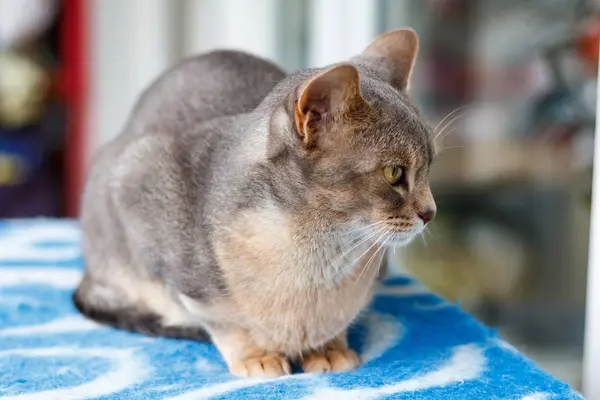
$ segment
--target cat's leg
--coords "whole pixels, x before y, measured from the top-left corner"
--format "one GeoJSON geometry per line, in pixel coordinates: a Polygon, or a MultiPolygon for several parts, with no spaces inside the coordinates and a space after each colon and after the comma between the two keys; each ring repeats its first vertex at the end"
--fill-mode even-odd
{"type": "Polygon", "coordinates": [[[213,341],[228,365],[230,372],[234,375],[242,377],[257,377],[272,378],[291,374],[291,369],[289,361],[282,353],[270,351],[266,351],[255,345],[249,333],[242,328],[235,328],[225,329],[222,327],[218,329],[211,329],[211,336],[213,341]]]}
{"type": "Polygon", "coordinates": [[[356,352],[348,347],[347,338],[347,332],[345,331],[324,345],[322,349],[309,352],[303,356],[301,363],[303,371],[308,373],[317,372],[339,372],[352,370],[356,368],[360,365],[360,360],[356,352]]]}

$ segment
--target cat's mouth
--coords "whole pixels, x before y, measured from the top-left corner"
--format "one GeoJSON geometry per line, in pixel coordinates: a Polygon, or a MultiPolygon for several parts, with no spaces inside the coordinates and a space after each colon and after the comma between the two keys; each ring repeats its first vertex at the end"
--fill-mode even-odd
{"type": "Polygon", "coordinates": [[[414,238],[418,236],[417,234],[403,233],[396,233],[391,236],[386,245],[390,247],[396,247],[408,245],[414,238]]]}
{"type": "Polygon", "coordinates": [[[421,219],[417,219],[414,223],[410,224],[406,222],[401,224],[386,221],[382,221],[371,223],[364,221],[353,226],[350,231],[348,231],[343,235],[349,235],[352,246],[357,246],[361,244],[369,244],[373,243],[386,247],[393,247],[404,246],[408,244],[418,236],[422,234],[426,226],[421,219]]]}
{"type": "Polygon", "coordinates": [[[422,234],[425,228],[425,224],[420,220],[418,220],[408,228],[404,226],[400,228],[396,226],[390,226],[390,232],[385,238],[381,238],[386,242],[386,246],[395,247],[408,245],[415,238],[421,234],[422,234]]]}

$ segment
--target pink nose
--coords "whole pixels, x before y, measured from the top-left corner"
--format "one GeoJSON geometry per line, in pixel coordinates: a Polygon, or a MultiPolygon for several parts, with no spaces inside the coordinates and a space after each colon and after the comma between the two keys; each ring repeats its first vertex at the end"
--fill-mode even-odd
{"type": "Polygon", "coordinates": [[[426,224],[432,220],[435,216],[436,212],[435,209],[430,209],[432,208],[428,209],[419,213],[418,214],[419,218],[421,218],[422,219],[424,224],[426,224]]]}

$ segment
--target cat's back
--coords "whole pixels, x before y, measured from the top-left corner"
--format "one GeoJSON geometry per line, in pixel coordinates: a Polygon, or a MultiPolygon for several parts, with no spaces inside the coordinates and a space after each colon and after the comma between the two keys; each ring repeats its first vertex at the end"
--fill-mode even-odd
{"type": "MultiPolygon", "coordinates": [[[[257,107],[265,97],[285,75],[281,69],[269,61],[243,52],[226,50],[219,50],[188,58],[177,64],[157,78],[140,96],[120,134],[98,151],[93,160],[87,186],[93,186],[103,177],[107,180],[111,170],[128,171],[135,169],[146,169],[144,159],[165,156],[164,152],[165,140],[169,142],[186,141],[185,146],[193,145],[198,150],[207,150],[215,144],[209,142],[220,139],[214,135],[204,134],[202,127],[207,122],[218,118],[248,113],[257,107]],[[197,133],[195,143],[189,143],[190,135],[183,135],[193,130],[197,133]],[[132,158],[131,153],[138,154],[137,158],[132,158]],[[100,174],[93,173],[99,169],[100,174]]],[[[163,162],[177,162],[177,159],[168,159],[163,162]]]]}
{"type": "MultiPolygon", "coordinates": [[[[216,151],[228,130],[226,123],[227,117],[247,113],[255,109],[278,82],[285,76],[284,72],[270,62],[245,53],[233,51],[216,51],[185,60],[164,73],[141,95],[123,131],[97,153],[91,166],[83,196],[81,219],[85,236],[97,236],[96,231],[113,232],[121,217],[128,219],[129,226],[134,224],[136,214],[141,221],[153,219],[156,223],[163,222],[165,227],[175,220],[158,221],[161,209],[168,209],[173,204],[181,204],[183,208],[177,215],[185,219],[189,210],[202,201],[198,198],[183,198],[182,193],[205,193],[194,185],[202,183],[212,168],[209,162],[212,152],[216,151]],[[116,215],[117,210],[128,214],[120,217],[116,215]],[[224,118],[219,124],[217,118],[224,118]]],[[[140,227],[139,232],[149,233],[140,227]]],[[[117,242],[111,248],[120,246],[117,242]]]]}
{"type": "MultiPolygon", "coordinates": [[[[160,165],[161,175],[187,164],[187,151],[194,151],[194,157],[209,157],[209,152],[216,147],[215,142],[221,140],[213,128],[209,133],[203,128],[211,120],[250,112],[255,109],[278,82],[285,77],[285,73],[271,62],[249,54],[237,51],[219,50],[186,59],[165,72],[141,94],[122,132],[96,153],[89,173],[83,200],[83,212],[96,206],[98,195],[106,194],[109,186],[123,187],[128,190],[137,190],[119,184],[122,180],[139,181],[156,165],[160,165]]],[[[211,125],[221,126],[216,121],[211,125]]],[[[201,175],[207,171],[197,171],[201,175]]]]}
{"type": "Polygon", "coordinates": [[[127,133],[142,133],[150,130],[154,131],[163,130],[171,135],[189,126],[215,118],[246,113],[253,110],[285,75],[282,70],[267,60],[240,51],[219,50],[184,60],[166,72],[151,85],[141,96],[132,113],[126,128],[127,133]]]}

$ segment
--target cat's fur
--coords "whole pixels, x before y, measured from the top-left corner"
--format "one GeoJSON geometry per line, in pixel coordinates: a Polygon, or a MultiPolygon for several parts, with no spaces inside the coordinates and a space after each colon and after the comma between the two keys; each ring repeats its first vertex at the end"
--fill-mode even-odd
{"type": "Polygon", "coordinates": [[[345,370],[358,366],[358,356],[346,346],[346,328],[371,300],[384,244],[404,244],[419,232],[436,211],[426,177],[434,152],[429,130],[408,98],[407,88],[418,45],[416,34],[410,30],[397,30],[381,36],[351,62],[321,69],[305,69],[287,76],[267,62],[236,52],[216,52],[190,60],[166,73],[142,97],[123,133],[101,151],[91,170],[83,201],[82,222],[87,273],[75,296],[76,305],[88,316],[128,329],[162,335],[212,339],[234,374],[245,376],[276,376],[290,372],[289,359],[300,359],[304,371],[345,370]],[[403,167],[403,177],[397,186],[388,185],[381,169],[387,165],[403,167]]]}

